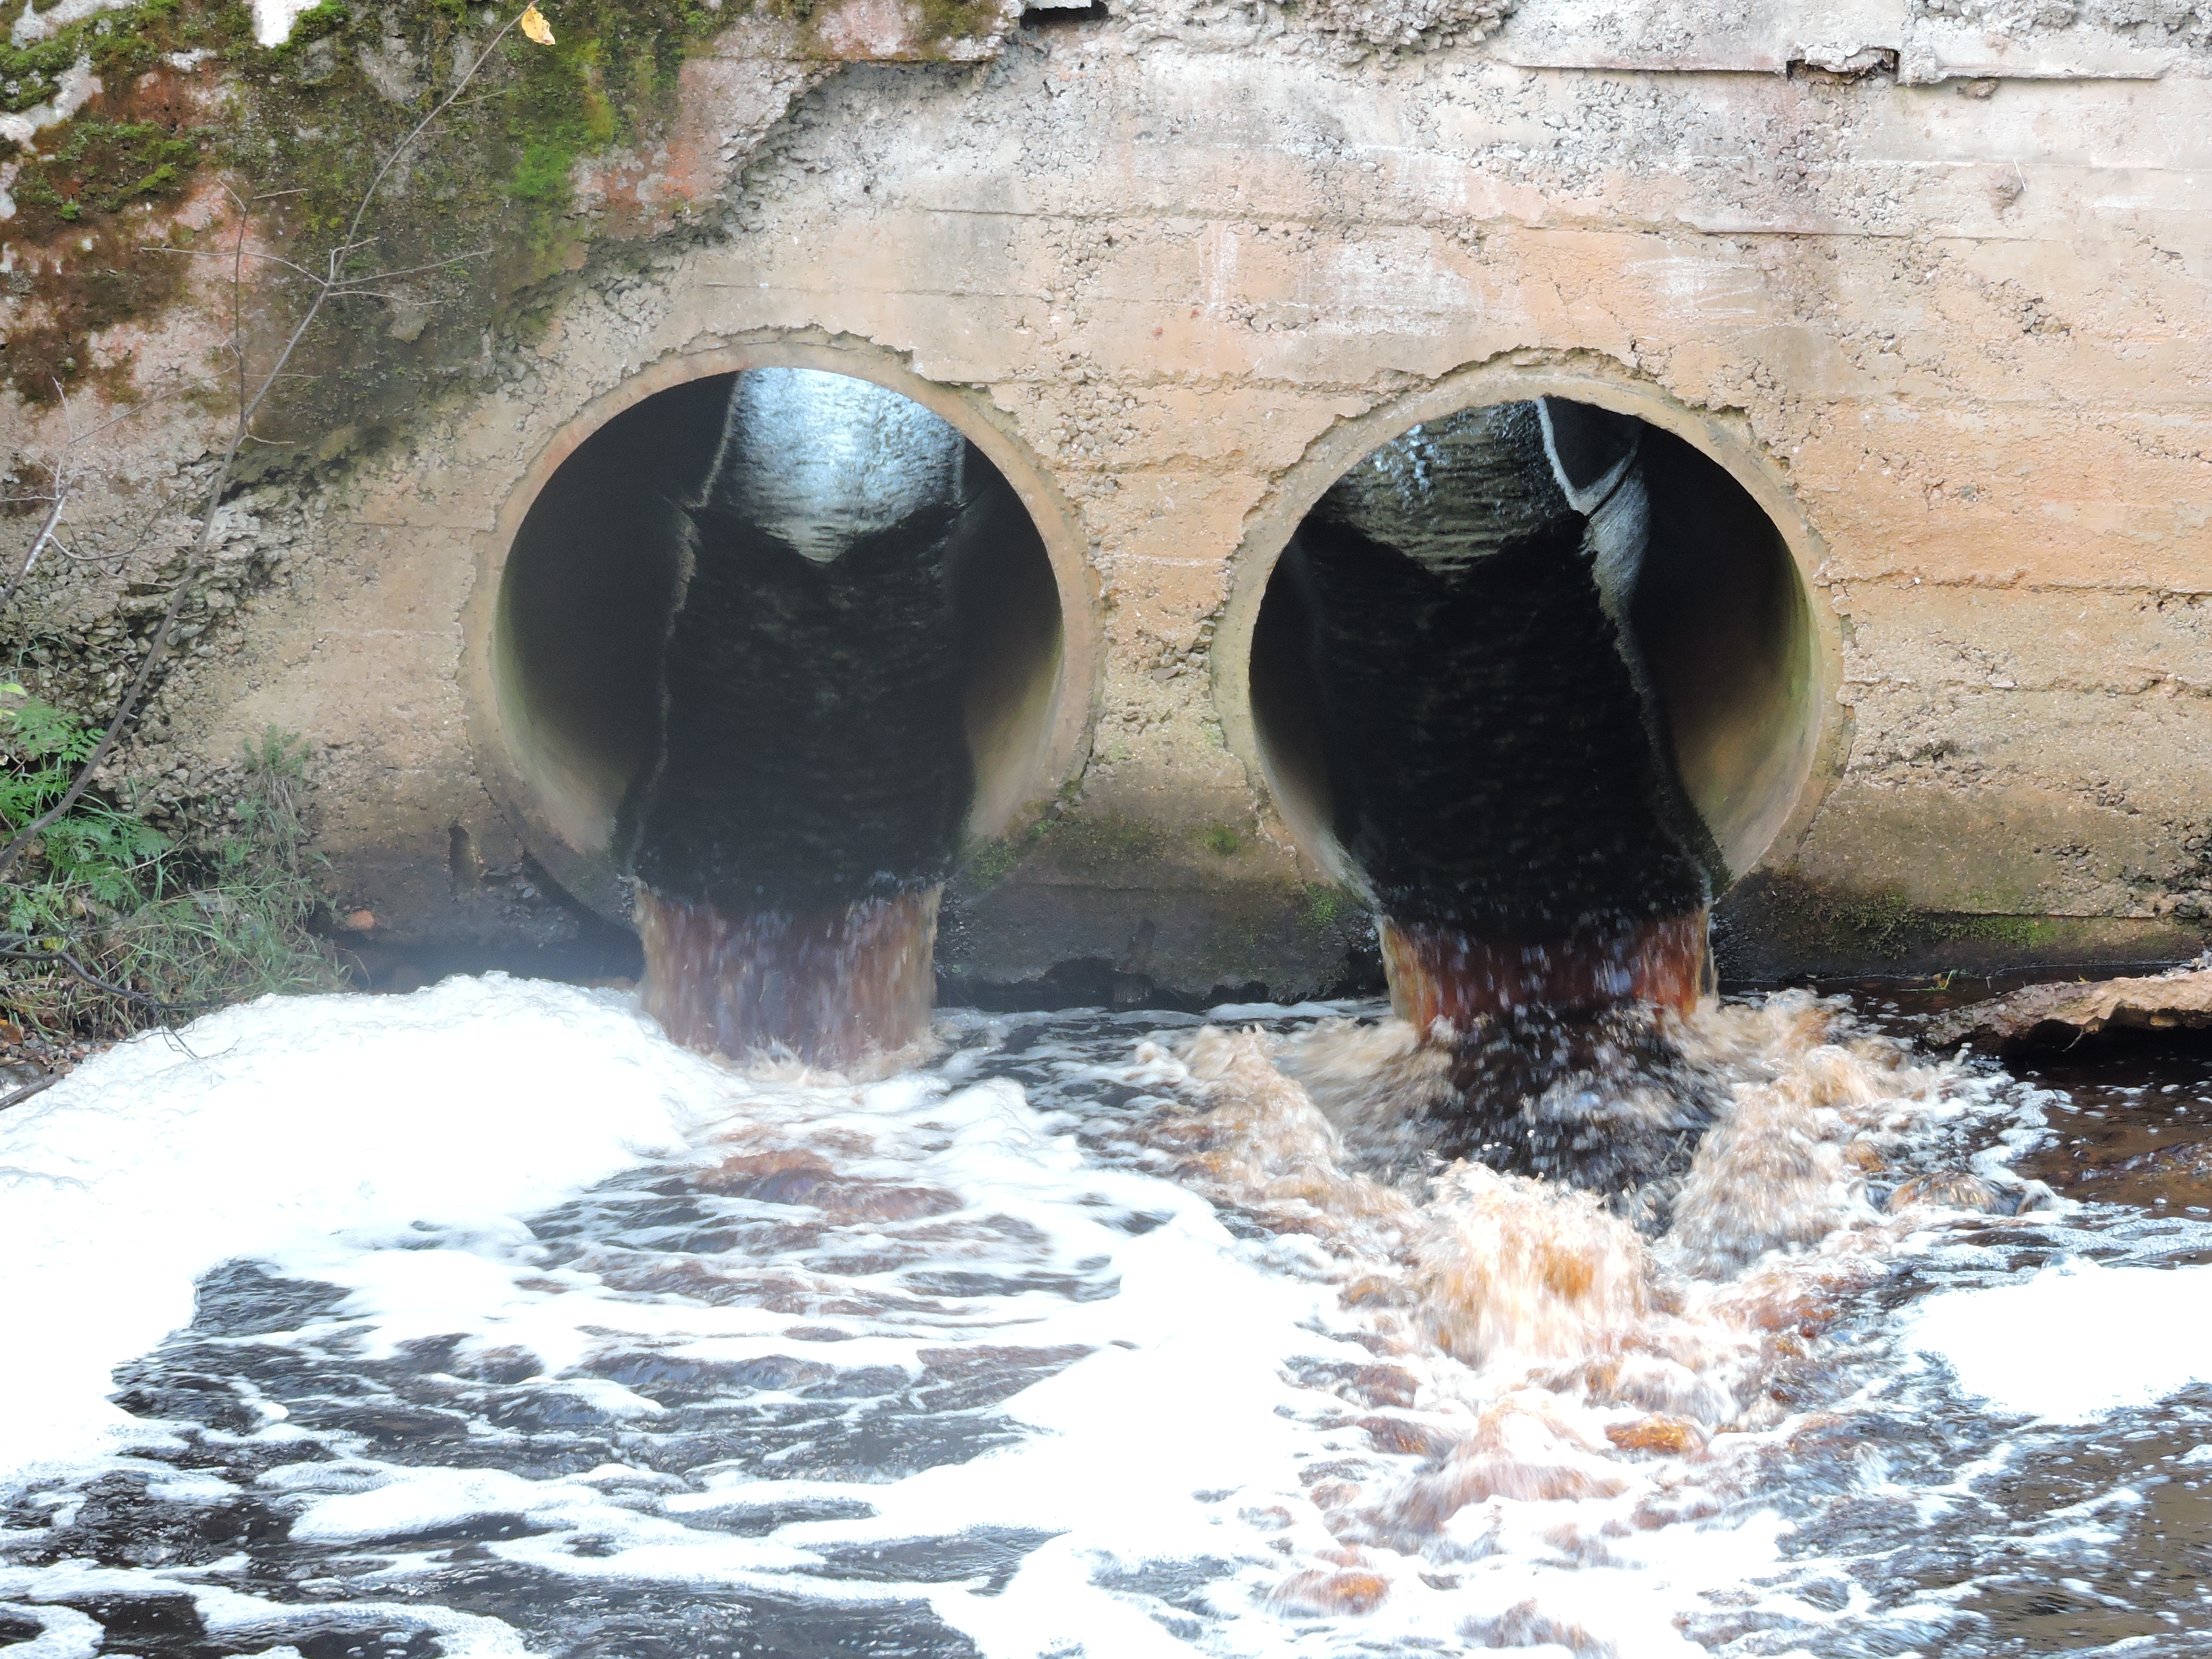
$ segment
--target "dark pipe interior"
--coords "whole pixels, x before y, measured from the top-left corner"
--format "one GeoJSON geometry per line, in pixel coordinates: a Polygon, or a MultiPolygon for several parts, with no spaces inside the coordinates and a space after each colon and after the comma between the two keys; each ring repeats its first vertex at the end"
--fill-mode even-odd
{"type": "Polygon", "coordinates": [[[1005,813],[1034,790],[1054,704],[1061,638],[1056,583],[1040,538],[1011,487],[981,453],[921,406],[861,380],[812,371],[772,369],[707,377],[647,398],[592,434],[547,482],[518,535],[504,575],[495,663],[508,749],[568,862],[562,878],[603,910],[623,908],[617,874],[626,866],[672,896],[742,910],[839,904],[940,880],[971,823],[1005,813]],[[937,470],[901,495],[888,484],[902,455],[937,470]],[[822,524],[823,502],[799,500],[810,489],[837,495],[847,520],[822,524]]]}
{"type": "Polygon", "coordinates": [[[712,906],[726,915],[830,910],[936,885],[948,872],[974,788],[962,720],[962,653],[952,572],[970,548],[992,539],[1010,505],[1003,482],[952,428],[921,407],[866,382],[805,371],[769,370],[736,378],[714,464],[688,491],[682,591],[666,630],[659,752],[628,792],[617,843],[638,878],[666,901],[712,906]]]}
{"type": "Polygon", "coordinates": [[[1488,406],[1428,423],[1370,454],[1317,502],[1280,560],[1255,626],[1250,687],[1263,758],[1287,816],[1395,921],[1510,945],[1605,934],[1696,915],[1765,844],[1802,780],[1813,733],[1811,619],[1789,550],[1769,520],[1723,469],[1676,438],[1631,417],[1556,400],[1488,406]]]}
{"type": "Polygon", "coordinates": [[[1710,898],[1703,825],[1676,806],[1672,757],[1649,740],[1642,699],[1593,574],[1589,523],[1554,483],[1533,404],[1477,410],[1425,428],[1413,460],[1419,477],[1370,459],[1338,483],[1308,516],[1283,564],[1304,611],[1336,836],[1389,919],[1468,929],[1487,939],[1534,943],[1634,920],[1689,914],[1710,898]]]}
{"type": "MultiPolygon", "coordinates": [[[[688,527],[680,501],[706,475],[719,444],[731,376],[715,376],[673,387],[619,415],[587,439],[545,483],[518,535],[503,578],[500,622],[503,720],[519,757],[541,775],[541,793],[564,840],[606,844],[615,808],[659,738],[660,654],[680,581],[688,527]]],[[[606,906],[612,893],[587,895],[606,906]]]]}

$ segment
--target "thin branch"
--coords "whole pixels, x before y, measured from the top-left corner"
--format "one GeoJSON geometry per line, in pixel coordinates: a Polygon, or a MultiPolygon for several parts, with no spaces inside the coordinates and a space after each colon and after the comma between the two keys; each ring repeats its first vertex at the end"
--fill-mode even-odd
{"type": "Polygon", "coordinates": [[[349,289],[362,283],[385,282],[441,270],[490,256],[492,250],[487,248],[470,251],[415,266],[390,269],[345,280],[349,289]]]}
{"type": "Polygon", "coordinates": [[[56,487],[52,506],[21,563],[3,589],[0,589],[0,611],[3,611],[11,605],[48,543],[55,539],[73,488],[57,468],[54,471],[56,487]]]}
{"type": "MultiPolygon", "coordinates": [[[[81,765],[69,788],[51,807],[0,843],[0,878],[4,878],[30,841],[74,808],[115,747],[165,655],[189,593],[203,572],[212,549],[225,493],[240,453],[252,436],[252,420],[283,378],[292,357],[338,284],[338,251],[331,253],[329,277],[316,293],[250,396],[241,311],[248,204],[227,182],[223,187],[240,208],[240,227],[234,249],[231,337],[239,370],[240,407],[234,428],[211,479],[192,556],[170,597],[135,676],[100,738],[81,765]]],[[[492,37],[452,88],[385,157],[358,203],[338,248],[348,252],[366,245],[360,229],[388,176],[425,132],[458,100],[523,15],[519,12],[492,37]]]]}
{"type": "MultiPolygon", "coordinates": [[[[234,343],[234,355],[238,369],[241,427],[249,418],[243,413],[246,401],[247,362],[244,343],[245,335],[240,319],[245,246],[251,214],[250,205],[225,181],[224,188],[239,208],[239,222],[234,248],[231,298],[232,325],[229,337],[234,343]]],[[[228,455],[217,477],[217,489],[227,483],[230,459],[228,455]]]]}
{"type": "MultiPolygon", "coordinates": [[[[374,273],[362,277],[346,279],[350,283],[380,281],[438,270],[489,256],[491,249],[477,249],[416,266],[374,273]]],[[[327,285],[339,279],[325,276],[283,256],[255,250],[246,250],[243,258],[285,268],[319,285],[327,285]]],[[[185,257],[229,260],[238,257],[231,251],[182,248],[163,245],[151,245],[144,251],[172,253],[185,257]]],[[[346,252],[374,245],[375,239],[371,237],[338,252],[346,252]]]]}
{"type": "Polygon", "coordinates": [[[349,240],[358,235],[361,224],[390,172],[413,146],[424,131],[457,102],[506,36],[518,27],[522,14],[519,13],[504,25],[473,58],[465,72],[458,79],[453,88],[387,155],[363,196],[346,233],[349,240]]]}
{"type": "Polygon", "coordinates": [[[0,957],[33,963],[60,963],[80,980],[106,994],[165,1011],[184,1008],[194,1005],[167,1003],[158,998],[126,987],[115,985],[95,974],[68,950],[58,947],[31,949],[0,945],[0,957]]]}
{"type": "Polygon", "coordinates": [[[145,410],[175,395],[180,388],[174,381],[141,399],[137,404],[130,405],[70,442],[88,441],[133,417],[145,410]]]}
{"type": "MultiPolygon", "coordinates": [[[[50,489],[41,495],[4,498],[11,501],[44,500],[50,503],[49,511],[12,577],[0,591],[0,611],[4,611],[13,602],[48,545],[60,546],[60,526],[76,485],[67,459],[71,450],[170,395],[173,388],[163,389],[119,412],[86,432],[76,431],[74,411],[63,388],[56,383],[69,433],[56,459],[44,464],[49,474],[50,489]]],[[[62,545],[64,556],[75,557],[62,545]]]]}
{"type": "MultiPolygon", "coordinates": [[[[170,253],[185,257],[234,261],[237,255],[232,251],[183,248],[163,245],[149,245],[143,251],[170,253]]],[[[244,257],[264,263],[279,265],[295,271],[312,282],[319,283],[323,280],[313,271],[282,256],[258,251],[248,251],[244,257]]]]}
{"type": "Polygon", "coordinates": [[[59,1082],[66,1073],[56,1072],[32,1083],[15,1090],[3,1097],[0,1097],[0,1110],[4,1110],[23,1103],[59,1082]]]}

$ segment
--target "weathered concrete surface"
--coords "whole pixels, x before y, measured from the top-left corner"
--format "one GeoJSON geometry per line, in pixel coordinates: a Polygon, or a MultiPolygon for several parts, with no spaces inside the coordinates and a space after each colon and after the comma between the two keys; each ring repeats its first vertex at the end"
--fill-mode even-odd
{"type": "Polygon", "coordinates": [[[766,31],[738,30],[688,70],[679,145],[592,172],[586,206],[692,225],[629,274],[578,289],[528,346],[489,340],[480,375],[422,416],[405,443],[287,487],[286,574],[167,690],[140,774],[222,757],[272,722],[323,744],[318,807],[336,895],[398,941],[559,931],[477,869],[516,870],[528,834],[477,676],[505,541],[537,480],[639,386],[812,349],[867,374],[916,376],[1022,465],[1008,476],[1063,520],[1044,527],[1067,596],[1079,737],[1036,781],[1072,830],[1022,841],[949,904],[957,975],[1006,981],[1089,957],[1185,988],[1256,981],[1288,993],[1328,981],[1350,938],[1257,770],[1241,662],[1216,648],[1330,470],[1438,404],[1571,390],[1646,414],[1722,462],[1776,518],[1809,585],[1826,649],[1820,752],[1726,935],[1737,965],[1764,973],[1936,959],[2190,955],[2212,909],[2212,417],[2211,89],[2204,15],[2093,5],[2065,27],[1979,5],[1632,6],[1531,0],[1489,36],[1496,10],[1414,30],[1419,51],[1373,52],[1358,29],[1292,28],[1273,6],[1136,4],[1108,21],[1021,28],[975,66],[798,63],[766,31]]]}

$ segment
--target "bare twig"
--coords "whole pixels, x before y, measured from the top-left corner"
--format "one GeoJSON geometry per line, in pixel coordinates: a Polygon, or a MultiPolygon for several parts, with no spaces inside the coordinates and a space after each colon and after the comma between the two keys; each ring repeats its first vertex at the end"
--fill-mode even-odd
{"type": "Polygon", "coordinates": [[[166,1003],[160,998],[125,987],[113,984],[90,970],[73,952],[58,946],[40,947],[23,941],[0,946],[0,957],[37,963],[58,963],[84,982],[104,994],[166,1012],[182,1009],[194,1005],[166,1003]]]}
{"type": "Polygon", "coordinates": [[[66,1073],[57,1072],[16,1089],[0,1098],[0,1110],[4,1110],[27,1101],[58,1083],[66,1073]]]}
{"type": "MultiPolygon", "coordinates": [[[[197,249],[179,247],[168,245],[148,245],[144,252],[174,254],[181,257],[234,261],[238,257],[234,251],[214,249],[197,249]]],[[[312,270],[279,255],[255,251],[246,253],[246,257],[261,263],[284,267],[313,282],[319,280],[312,270]]]]}
{"type": "MultiPolygon", "coordinates": [[[[361,285],[447,269],[490,256],[490,249],[479,249],[413,266],[375,272],[345,279],[344,284],[332,287],[327,298],[344,297],[361,289],[361,285]]],[[[329,280],[296,262],[276,254],[246,249],[243,258],[289,270],[313,284],[326,285],[329,280]]],[[[151,245],[143,251],[200,258],[233,260],[241,256],[232,251],[183,248],[167,245],[151,245]]],[[[357,247],[373,246],[374,239],[354,246],[357,247]]]]}
{"type": "Polygon", "coordinates": [[[51,507],[19,566],[0,593],[0,611],[10,605],[48,544],[54,540],[72,491],[66,471],[58,465],[49,470],[55,484],[49,497],[51,507]]]}
{"type": "Polygon", "coordinates": [[[92,439],[173,396],[181,388],[173,380],[133,404],[126,407],[82,435],[82,440],[92,439]]]}
{"type": "Polygon", "coordinates": [[[0,591],[0,612],[12,604],[46,547],[58,547],[65,557],[76,558],[60,541],[60,529],[77,483],[71,454],[77,447],[173,394],[174,386],[165,387],[82,434],[76,430],[74,413],[58,381],[55,385],[70,431],[55,459],[45,463],[49,477],[49,489],[39,495],[6,497],[9,501],[46,501],[50,508],[13,575],[0,591]]]}

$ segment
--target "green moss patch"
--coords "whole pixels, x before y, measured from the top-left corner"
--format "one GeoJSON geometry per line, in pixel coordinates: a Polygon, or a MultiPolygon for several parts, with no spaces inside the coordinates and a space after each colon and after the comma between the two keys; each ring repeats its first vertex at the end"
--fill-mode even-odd
{"type": "Polygon", "coordinates": [[[24,0],[0,0],[0,108],[20,113],[50,101],[60,91],[65,76],[79,62],[86,62],[110,93],[118,91],[139,75],[157,66],[165,52],[187,49],[193,44],[191,21],[179,15],[179,0],[147,0],[138,5],[99,14],[56,29],[46,38],[15,46],[11,28],[24,9],[24,0]]]}
{"type": "Polygon", "coordinates": [[[1964,957],[1977,961],[2026,960],[2066,946],[2074,920],[2039,915],[1927,910],[1896,891],[1843,892],[1771,876],[1754,878],[1741,892],[1735,919],[1724,927],[1747,929],[1768,971],[1780,964],[1816,963],[1822,972],[1964,957]]]}
{"type": "Polygon", "coordinates": [[[1304,902],[1299,913],[1299,925],[1306,933],[1317,937],[1328,936],[1366,921],[1368,912],[1365,902],[1350,889],[1331,884],[1312,884],[1304,889],[1304,902]]]}
{"type": "Polygon", "coordinates": [[[42,240],[82,221],[87,213],[112,216],[128,207],[175,200],[185,179],[201,160],[199,136],[151,121],[109,121],[88,118],[70,123],[64,143],[52,151],[27,161],[20,170],[13,191],[21,222],[21,231],[27,239],[42,240]]]}

